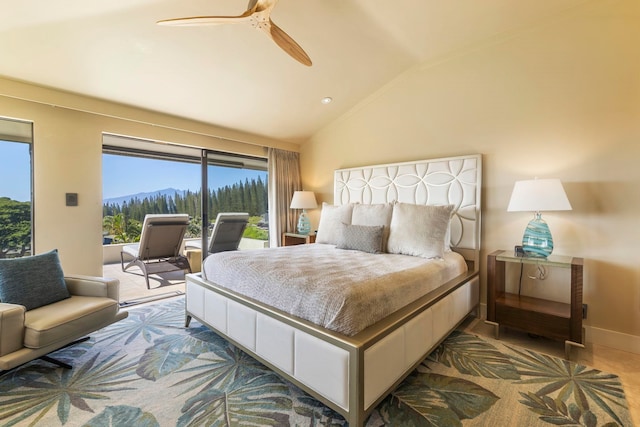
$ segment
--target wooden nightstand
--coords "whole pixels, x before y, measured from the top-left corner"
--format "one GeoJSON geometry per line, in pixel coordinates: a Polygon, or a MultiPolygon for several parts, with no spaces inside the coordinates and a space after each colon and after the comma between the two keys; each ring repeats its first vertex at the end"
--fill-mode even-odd
{"type": "Polygon", "coordinates": [[[499,326],[503,325],[534,334],[565,342],[565,353],[568,360],[570,353],[570,346],[584,347],[582,326],[583,312],[582,300],[583,294],[583,259],[569,256],[562,256],[552,255],[547,258],[517,257],[511,252],[501,250],[489,254],[487,260],[487,323],[494,325],[497,337],[499,333],[499,326]],[[569,268],[571,272],[571,288],[570,303],[564,303],[507,292],[505,286],[505,269],[507,263],[542,265],[548,267],[569,268]]]}
{"type": "Polygon", "coordinates": [[[282,246],[290,246],[302,244],[306,244],[315,243],[315,237],[316,239],[315,233],[306,235],[294,233],[285,232],[282,236],[282,246]]]}

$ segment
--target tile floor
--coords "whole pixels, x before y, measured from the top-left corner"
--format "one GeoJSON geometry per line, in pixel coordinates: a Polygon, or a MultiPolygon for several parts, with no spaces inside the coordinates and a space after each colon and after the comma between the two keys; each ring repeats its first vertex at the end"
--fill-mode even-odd
{"type": "MultiPolygon", "coordinates": [[[[640,426],[640,354],[630,353],[594,344],[588,343],[584,349],[574,347],[570,350],[572,360],[591,367],[618,375],[622,382],[626,395],[634,425],[640,426]]],[[[150,276],[150,290],[147,289],[144,277],[138,267],[132,267],[126,272],[122,272],[120,264],[111,264],[103,266],[103,276],[117,278],[121,281],[120,296],[121,302],[144,302],[158,298],[170,297],[184,293],[185,285],[183,273],[166,273],[150,276]]],[[[500,336],[501,340],[530,349],[559,357],[564,357],[564,344],[543,338],[532,338],[527,334],[501,327],[500,336]]],[[[462,327],[468,332],[489,337],[495,338],[493,327],[484,323],[482,319],[474,319],[466,322],[462,327]]]]}
{"type": "Polygon", "coordinates": [[[123,272],[119,263],[117,264],[108,264],[103,266],[103,276],[120,279],[120,300],[121,304],[129,304],[139,302],[146,302],[165,297],[170,297],[183,294],[185,290],[184,272],[180,272],[162,273],[149,276],[150,289],[147,289],[144,276],[139,268],[134,266],[123,272]]]}

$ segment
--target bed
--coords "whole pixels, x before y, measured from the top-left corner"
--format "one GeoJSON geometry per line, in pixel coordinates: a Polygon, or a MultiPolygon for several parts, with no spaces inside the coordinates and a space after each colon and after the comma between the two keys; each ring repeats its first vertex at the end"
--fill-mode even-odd
{"type": "Polygon", "coordinates": [[[480,208],[482,167],[480,154],[465,156],[336,170],[334,174],[334,204],[323,204],[316,244],[216,254],[205,260],[202,273],[186,275],[186,324],[196,319],[345,417],[351,426],[362,426],[370,413],[446,336],[477,308],[479,301],[480,208]],[[423,220],[415,221],[414,213],[427,211],[447,214],[446,230],[431,236],[434,242],[444,242],[441,247],[430,245],[417,247],[411,242],[413,231],[423,226],[423,220]],[[393,212],[386,227],[367,223],[382,209],[393,212]],[[383,233],[383,253],[370,253],[369,242],[383,233]],[[284,283],[293,293],[276,290],[276,282],[284,283]],[[351,235],[360,237],[352,241],[344,240],[351,235]],[[239,269],[246,275],[236,280],[239,269]]]}

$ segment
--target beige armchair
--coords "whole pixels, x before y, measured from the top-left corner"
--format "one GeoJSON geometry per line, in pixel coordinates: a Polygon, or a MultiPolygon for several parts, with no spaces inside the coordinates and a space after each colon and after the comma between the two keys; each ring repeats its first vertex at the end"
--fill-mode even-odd
{"type": "Polygon", "coordinates": [[[64,280],[71,297],[27,311],[24,305],[0,303],[0,371],[8,370],[37,358],[43,359],[66,368],[72,368],[67,364],[49,357],[48,353],[86,339],[88,334],[127,317],[129,312],[119,310],[119,280],[86,276],[66,276],[64,280]]]}

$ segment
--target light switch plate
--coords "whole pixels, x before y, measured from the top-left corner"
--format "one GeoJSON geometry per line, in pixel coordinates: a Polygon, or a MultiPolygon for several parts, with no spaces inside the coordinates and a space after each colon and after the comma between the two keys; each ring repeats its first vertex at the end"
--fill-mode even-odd
{"type": "Polygon", "coordinates": [[[78,206],[78,193],[66,193],[66,206],[78,206]]]}

